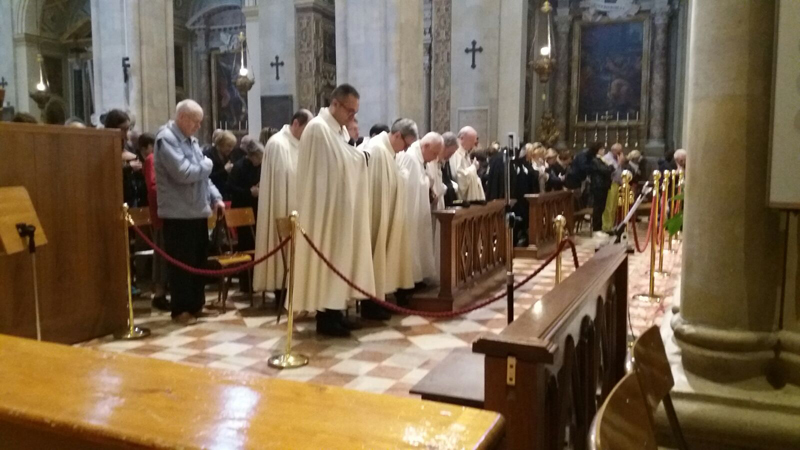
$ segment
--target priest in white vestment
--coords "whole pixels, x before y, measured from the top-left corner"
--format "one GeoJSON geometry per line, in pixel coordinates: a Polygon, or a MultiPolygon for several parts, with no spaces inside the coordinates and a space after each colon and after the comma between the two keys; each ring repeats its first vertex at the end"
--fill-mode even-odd
{"type": "MultiPolygon", "coordinates": [[[[330,108],[322,108],[317,117],[309,122],[300,140],[297,167],[297,210],[299,214],[299,223],[322,252],[345,276],[367,292],[375,293],[375,278],[373,269],[370,225],[369,178],[365,154],[348,145],[349,136],[344,126],[354,118],[359,108],[359,93],[351,86],[343,83],[332,92],[330,108]]],[[[317,311],[317,333],[335,336],[348,336],[355,325],[345,319],[343,313],[349,299],[365,297],[338,278],[311,249],[302,237],[298,235],[296,254],[295,311],[317,311]]]]}
{"type": "MultiPolygon", "coordinates": [[[[371,227],[372,249],[376,294],[380,298],[384,298],[386,294],[397,293],[398,289],[410,289],[414,287],[413,265],[411,260],[410,239],[407,228],[406,207],[406,178],[402,176],[396,160],[397,153],[404,151],[418,138],[417,127],[413,120],[400,118],[392,126],[389,133],[383,132],[369,140],[367,151],[370,155],[369,165],[371,208],[371,227]]],[[[362,317],[381,320],[386,320],[391,316],[378,306],[373,304],[362,304],[362,317]]]]}
{"type": "MultiPolygon", "coordinates": [[[[447,165],[449,169],[449,160],[454,154],[458,148],[458,143],[456,135],[452,132],[445,132],[442,136],[444,147],[436,160],[428,164],[426,168],[430,181],[431,197],[431,214],[436,211],[445,209],[445,197],[448,191],[448,187],[443,178],[443,168],[447,165]]],[[[434,281],[439,281],[438,270],[440,263],[441,256],[440,251],[440,224],[434,215],[432,219],[433,233],[434,265],[436,269],[434,281]]],[[[451,186],[451,190],[457,191],[457,186],[451,186]]]]}
{"type": "MultiPolygon", "coordinates": [[[[299,141],[306,126],[314,115],[309,111],[301,108],[292,118],[290,125],[286,125],[267,141],[261,168],[261,176],[259,184],[259,202],[256,232],[255,256],[257,260],[280,243],[277,231],[276,219],[288,217],[296,208],[295,187],[299,141]]],[[[254,268],[253,279],[253,287],[255,291],[274,291],[277,304],[282,305],[285,295],[285,267],[281,254],[277,254],[254,268]]]]}
{"type": "Polygon", "coordinates": [[[478,135],[475,129],[469,126],[465,126],[458,133],[459,148],[449,160],[451,172],[456,178],[458,185],[458,191],[459,199],[463,201],[478,201],[485,200],[485,196],[482,184],[477,172],[477,165],[470,161],[470,152],[476,147],[478,140],[478,135]]]}
{"type": "Polygon", "coordinates": [[[397,158],[398,165],[404,173],[408,180],[406,186],[406,224],[412,238],[410,246],[414,283],[436,280],[436,275],[434,253],[439,250],[433,246],[433,229],[431,211],[431,182],[425,168],[427,163],[438,167],[436,161],[444,146],[442,137],[438,133],[432,132],[427,134],[420,140],[412,144],[408,150],[399,154],[397,158]]]}

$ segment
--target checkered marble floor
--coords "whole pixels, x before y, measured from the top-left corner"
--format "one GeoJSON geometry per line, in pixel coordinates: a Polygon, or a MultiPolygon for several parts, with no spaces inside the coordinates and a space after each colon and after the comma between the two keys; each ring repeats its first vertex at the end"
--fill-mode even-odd
{"type": "MultiPolygon", "coordinates": [[[[452,320],[431,319],[415,316],[394,316],[388,323],[368,322],[349,339],[318,337],[315,332],[314,317],[299,315],[294,322],[294,350],[310,357],[310,365],[297,369],[279,371],[268,366],[266,359],[285,348],[286,317],[277,324],[272,299],[268,297],[264,308],[259,295],[255,297],[256,307],[252,309],[244,296],[233,296],[235,308],[216,318],[204,320],[195,326],[183,327],[172,324],[168,313],[150,312],[149,301],[141,300],[136,303],[137,324],[149,327],[153,335],[141,341],[114,341],[110,336],[81,344],[102,351],[118,352],[219,369],[250,372],[266,376],[349,388],[369,392],[408,396],[408,390],[453,350],[467,347],[483,333],[499,333],[506,325],[505,302],[501,301],[452,320]]],[[[631,300],[630,307],[632,331],[637,335],[653,324],[659,325],[664,311],[671,303],[671,293],[680,277],[680,254],[665,254],[665,268],[673,274],[670,278],[656,278],[656,290],[666,296],[663,302],[653,304],[631,300]]],[[[515,314],[519,315],[553,287],[555,264],[551,263],[543,272],[519,291],[516,300],[515,314]]],[[[649,252],[632,255],[629,264],[630,293],[646,292],[648,285],[649,252]]],[[[586,262],[594,253],[595,243],[591,238],[578,236],[576,240],[580,262],[586,262]]],[[[519,280],[539,266],[537,261],[517,259],[515,263],[515,272],[519,280]]],[[[571,259],[566,254],[564,266],[567,275],[573,271],[571,259]]],[[[216,298],[216,293],[210,285],[207,297],[209,303],[216,298]]]]}

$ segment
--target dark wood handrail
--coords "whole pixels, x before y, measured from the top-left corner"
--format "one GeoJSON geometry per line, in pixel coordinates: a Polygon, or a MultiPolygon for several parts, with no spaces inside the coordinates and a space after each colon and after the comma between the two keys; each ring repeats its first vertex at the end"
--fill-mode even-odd
{"type": "Polygon", "coordinates": [[[572,434],[568,439],[576,449],[584,449],[589,426],[598,406],[623,374],[626,348],[627,276],[627,256],[622,246],[615,245],[604,248],[563,282],[542,297],[540,305],[529,309],[498,335],[486,335],[473,344],[473,352],[485,354],[485,408],[502,413],[507,419],[507,440],[509,449],[562,449],[567,429],[572,434]]]}

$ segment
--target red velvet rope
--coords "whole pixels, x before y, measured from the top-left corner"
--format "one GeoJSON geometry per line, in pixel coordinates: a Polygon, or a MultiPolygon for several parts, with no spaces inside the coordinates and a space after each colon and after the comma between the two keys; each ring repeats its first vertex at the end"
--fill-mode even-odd
{"type": "MultiPolygon", "coordinates": [[[[369,300],[388,310],[401,314],[435,318],[450,318],[462,315],[484,307],[507,296],[507,292],[502,292],[488,299],[482,301],[469,307],[453,311],[437,312],[420,311],[402,307],[378,298],[357,285],[334,266],[332,262],[328,259],[314,243],[304,230],[300,229],[303,236],[313,251],[328,267],[332,271],[344,282],[349,286],[363,295],[369,300]]],[[[538,268],[524,279],[514,285],[515,291],[528,282],[542,271],[562,251],[565,246],[570,245],[572,252],[573,260],[576,270],[579,266],[579,262],[575,245],[570,239],[565,238],[559,245],[555,252],[538,268]]]]}
{"type": "Polygon", "coordinates": [[[263,262],[274,255],[284,247],[292,238],[286,238],[275,248],[262,257],[249,262],[234,266],[229,268],[216,270],[195,268],[184,263],[170,256],[167,252],[160,248],[151,240],[136,226],[130,226],[145,243],[168,262],[185,271],[196,275],[216,277],[222,277],[234,274],[251,268],[263,262]]]}
{"type": "Polygon", "coordinates": [[[646,250],[651,239],[651,231],[653,227],[654,215],[655,209],[651,206],[651,210],[645,242],[643,247],[640,248],[638,240],[638,236],[637,229],[635,221],[632,226],[633,230],[633,233],[636,250],[641,253],[646,250]]]}

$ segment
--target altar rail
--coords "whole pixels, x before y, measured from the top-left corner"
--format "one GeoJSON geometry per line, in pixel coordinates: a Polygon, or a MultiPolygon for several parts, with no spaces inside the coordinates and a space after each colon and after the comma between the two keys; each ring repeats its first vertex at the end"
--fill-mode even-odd
{"type": "Polygon", "coordinates": [[[525,195],[529,208],[528,238],[529,242],[528,247],[515,247],[515,256],[522,257],[529,257],[541,259],[548,257],[556,248],[556,238],[554,226],[554,219],[559,215],[564,215],[567,221],[566,230],[574,230],[574,193],[568,189],[537,194],[529,194],[525,195]]]}
{"type": "Polygon", "coordinates": [[[0,446],[4,449],[68,449],[195,448],[324,449],[430,448],[447,443],[453,448],[496,449],[503,437],[503,418],[497,413],[406,398],[372,394],[333,387],[268,378],[258,375],[196,367],[154,359],[65,346],[0,335],[0,446]]]}
{"type": "Polygon", "coordinates": [[[561,449],[566,441],[576,450],[586,449],[588,430],[597,408],[624,373],[624,361],[626,353],[626,324],[628,273],[628,262],[624,247],[613,245],[604,248],[554,289],[543,296],[539,304],[524,313],[498,335],[486,335],[473,344],[473,352],[485,354],[485,385],[484,408],[502,413],[507,421],[507,436],[508,449],[561,449]]]}
{"type": "Polygon", "coordinates": [[[411,304],[413,308],[431,311],[447,311],[492,292],[503,283],[506,244],[505,205],[503,200],[495,200],[483,205],[475,205],[465,208],[450,208],[433,213],[439,225],[440,233],[440,248],[434,251],[440,251],[439,286],[415,295],[411,304]]]}

